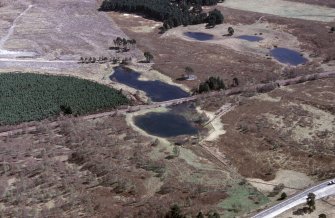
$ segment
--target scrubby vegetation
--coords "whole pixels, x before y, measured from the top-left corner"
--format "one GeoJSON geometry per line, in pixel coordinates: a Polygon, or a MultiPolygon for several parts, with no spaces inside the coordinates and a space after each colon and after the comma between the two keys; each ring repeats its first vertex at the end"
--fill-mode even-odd
{"type": "Polygon", "coordinates": [[[190,25],[204,23],[208,23],[208,26],[214,26],[218,24],[222,23],[224,18],[220,11],[216,10],[211,11],[207,14],[202,11],[202,5],[214,5],[223,0],[188,0],[184,1],[162,0],[105,0],[102,4],[100,8],[101,11],[118,11],[143,14],[148,17],[154,19],[164,22],[163,26],[163,30],[169,29],[175,27],[182,25],[190,25]]]}
{"type": "Polygon", "coordinates": [[[77,115],[95,111],[100,109],[113,108],[128,102],[127,98],[116,90],[103,85],[86,80],[71,77],[57,76],[41,75],[29,73],[9,73],[0,75],[0,125],[13,124],[35,120],[39,120],[62,113],[67,114],[72,114],[77,115]]]}

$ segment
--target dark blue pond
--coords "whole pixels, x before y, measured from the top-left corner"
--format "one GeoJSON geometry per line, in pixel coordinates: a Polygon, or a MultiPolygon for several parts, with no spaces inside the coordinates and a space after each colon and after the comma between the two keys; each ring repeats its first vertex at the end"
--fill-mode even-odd
{"type": "Polygon", "coordinates": [[[263,38],[258,36],[246,35],[242,35],[237,37],[239,39],[246,40],[252,42],[258,42],[262,40],[263,40],[263,38]]]}
{"type": "Polygon", "coordinates": [[[202,41],[212,40],[214,37],[213,35],[201,32],[187,32],[185,33],[184,34],[184,35],[197,40],[202,41]]]}
{"type": "Polygon", "coordinates": [[[118,82],[139,90],[144,91],[147,95],[152,101],[157,102],[165,101],[189,96],[189,94],[180,88],[157,80],[153,81],[143,81],[139,80],[140,73],[134,71],[130,69],[121,67],[114,68],[114,73],[110,77],[111,80],[115,80],[118,82]]]}
{"type": "Polygon", "coordinates": [[[173,137],[181,135],[195,135],[198,133],[198,129],[190,124],[192,123],[183,116],[171,112],[159,113],[155,112],[151,112],[134,118],[135,125],[152,135],[163,137],[173,137]]]}
{"type": "Polygon", "coordinates": [[[297,65],[306,63],[308,60],[301,55],[301,53],[285,48],[275,48],[271,50],[270,54],[277,60],[282,63],[293,65],[297,65]]]}

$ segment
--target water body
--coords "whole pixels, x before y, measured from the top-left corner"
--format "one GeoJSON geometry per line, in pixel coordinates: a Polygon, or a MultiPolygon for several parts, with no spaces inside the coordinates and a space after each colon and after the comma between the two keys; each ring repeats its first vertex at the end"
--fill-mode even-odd
{"type": "Polygon", "coordinates": [[[214,35],[201,32],[187,32],[185,33],[184,34],[184,35],[197,40],[202,41],[212,40],[214,37],[214,35]]]}
{"type": "Polygon", "coordinates": [[[179,98],[188,97],[189,95],[187,92],[176,86],[168,84],[158,80],[152,81],[145,81],[139,80],[140,73],[127,68],[121,67],[114,67],[114,73],[110,77],[111,80],[115,80],[118,82],[139,90],[144,91],[151,100],[155,102],[167,101],[179,98]]]}
{"type": "Polygon", "coordinates": [[[181,135],[195,135],[198,133],[198,129],[192,125],[190,121],[187,120],[184,116],[170,112],[161,113],[153,112],[148,113],[134,118],[135,125],[152,135],[163,137],[173,137],[181,135]]]}
{"type": "Polygon", "coordinates": [[[262,40],[263,40],[263,38],[258,36],[246,35],[242,35],[237,37],[239,39],[246,40],[252,42],[258,42],[262,40]]]}
{"type": "Polygon", "coordinates": [[[308,60],[301,55],[301,53],[285,48],[275,48],[271,50],[270,54],[277,60],[282,63],[297,66],[297,65],[306,63],[308,60]]]}

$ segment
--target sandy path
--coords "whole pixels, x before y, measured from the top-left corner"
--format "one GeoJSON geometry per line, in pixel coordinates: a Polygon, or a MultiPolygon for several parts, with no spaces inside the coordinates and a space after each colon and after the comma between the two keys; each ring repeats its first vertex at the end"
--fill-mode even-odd
{"type": "Polygon", "coordinates": [[[12,25],[9,29],[7,33],[4,37],[1,38],[0,43],[0,49],[3,49],[3,47],[7,40],[13,35],[16,25],[20,18],[26,14],[33,6],[34,5],[29,5],[27,9],[22,12],[14,21],[12,25]]]}

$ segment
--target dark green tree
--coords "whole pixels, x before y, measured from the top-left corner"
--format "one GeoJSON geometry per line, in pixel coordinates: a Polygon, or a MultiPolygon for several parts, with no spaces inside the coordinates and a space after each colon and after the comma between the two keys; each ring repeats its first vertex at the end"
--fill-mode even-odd
{"type": "Polygon", "coordinates": [[[170,209],[170,210],[165,216],[165,218],[185,218],[185,216],[181,214],[181,211],[178,205],[173,205],[170,209]]]}
{"type": "Polygon", "coordinates": [[[218,77],[209,77],[205,82],[201,83],[200,84],[197,92],[200,93],[212,91],[217,91],[226,89],[225,85],[222,79],[218,77]]]}
{"type": "Polygon", "coordinates": [[[219,10],[215,9],[214,10],[209,12],[208,19],[213,19],[215,22],[215,24],[222,24],[224,20],[224,16],[223,15],[219,10]]]}
{"type": "Polygon", "coordinates": [[[236,78],[233,78],[233,87],[239,86],[239,82],[238,78],[234,77],[236,78]]]}
{"type": "Polygon", "coordinates": [[[233,27],[228,27],[228,35],[231,36],[234,34],[234,30],[233,27]]]}
{"type": "Polygon", "coordinates": [[[63,113],[67,115],[69,115],[73,113],[71,107],[67,105],[61,105],[60,108],[63,113]]]}
{"type": "Polygon", "coordinates": [[[147,62],[150,63],[153,59],[154,58],[152,54],[149,52],[144,52],[144,56],[145,56],[147,62]]]}
{"type": "Polygon", "coordinates": [[[276,200],[280,201],[283,200],[287,198],[287,195],[284,191],[279,198],[276,200]]]}
{"type": "Polygon", "coordinates": [[[307,198],[306,201],[308,202],[306,202],[310,210],[314,211],[315,209],[315,199],[316,195],[313,193],[309,193],[307,198]]]}
{"type": "Polygon", "coordinates": [[[201,83],[199,86],[198,91],[199,93],[208,92],[210,91],[210,87],[209,87],[208,83],[201,83]]]}
{"type": "Polygon", "coordinates": [[[197,216],[195,217],[198,218],[204,218],[204,216],[202,212],[199,212],[197,216]]]}

